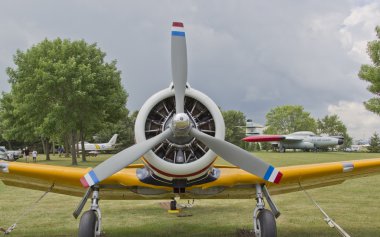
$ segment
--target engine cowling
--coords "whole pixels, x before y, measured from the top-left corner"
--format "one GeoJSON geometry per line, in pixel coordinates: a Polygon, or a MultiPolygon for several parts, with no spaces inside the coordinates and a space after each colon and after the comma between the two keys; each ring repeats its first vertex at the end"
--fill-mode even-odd
{"type": "MultiPolygon", "coordinates": [[[[184,178],[191,180],[200,177],[209,171],[216,158],[216,154],[200,141],[192,137],[171,137],[160,143],[144,155],[143,161],[150,170],[156,175],[167,180],[171,180],[175,178],[184,178]]],[[[135,133],[136,143],[140,143],[161,133],[169,127],[175,114],[175,103],[173,85],[170,85],[170,87],[159,92],[150,97],[144,104],[140,110],[135,122],[135,133]]],[[[187,83],[185,95],[185,112],[189,118],[192,126],[209,135],[222,139],[224,139],[225,133],[225,124],[221,113],[217,105],[206,95],[197,90],[193,89],[187,83]]]]}

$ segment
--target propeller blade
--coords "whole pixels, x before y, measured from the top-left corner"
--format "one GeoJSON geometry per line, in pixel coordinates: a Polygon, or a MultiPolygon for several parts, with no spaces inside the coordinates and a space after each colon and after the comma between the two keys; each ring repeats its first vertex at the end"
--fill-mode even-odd
{"type": "Polygon", "coordinates": [[[184,102],[185,92],[187,80],[187,60],[186,41],[183,23],[179,22],[173,22],[172,28],[171,49],[171,53],[172,75],[175,94],[176,113],[184,113],[184,102]]]}
{"type": "Polygon", "coordinates": [[[190,134],[202,142],[206,145],[217,154],[229,162],[250,173],[260,177],[267,181],[275,183],[279,183],[283,174],[269,164],[254,156],[250,153],[243,149],[239,147],[221,139],[213,137],[201,132],[193,127],[190,131],[190,134]]]}
{"type": "Polygon", "coordinates": [[[127,148],[111,157],[97,166],[80,179],[81,182],[84,187],[92,186],[98,183],[112,175],[135,161],[159,143],[168,138],[172,133],[170,128],[160,134],[150,139],[127,148]]]}

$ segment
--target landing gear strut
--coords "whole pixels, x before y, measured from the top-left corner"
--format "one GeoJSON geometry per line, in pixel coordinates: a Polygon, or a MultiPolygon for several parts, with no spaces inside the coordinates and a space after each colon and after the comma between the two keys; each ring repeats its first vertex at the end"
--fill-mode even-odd
{"type": "Polygon", "coordinates": [[[79,225],[79,228],[78,237],[97,237],[101,235],[101,213],[100,208],[98,203],[99,201],[99,188],[97,187],[92,187],[90,191],[90,188],[85,195],[78,208],[74,213],[74,217],[76,212],[78,216],[92,190],[92,198],[90,210],[86,211],[81,217],[79,225]]]}
{"type": "Polygon", "coordinates": [[[265,185],[256,184],[256,199],[257,203],[253,215],[253,221],[254,233],[256,237],[276,237],[277,235],[276,218],[280,216],[280,213],[271,198],[267,189],[265,185]],[[267,202],[270,207],[272,211],[264,208],[265,206],[264,197],[266,198],[267,202]]]}
{"type": "Polygon", "coordinates": [[[279,152],[281,153],[285,153],[286,152],[286,148],[284,146],[280,145],[279,148],[279,152]]]}

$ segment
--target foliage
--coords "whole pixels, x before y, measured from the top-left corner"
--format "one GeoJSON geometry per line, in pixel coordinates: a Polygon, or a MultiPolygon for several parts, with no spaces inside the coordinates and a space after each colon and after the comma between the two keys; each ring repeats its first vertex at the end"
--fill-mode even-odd
{"type": "Polygon", "coordinates": [[[341,146],[342,149],[349,147],[352,145],[352,138],[348,135],[346,126],[344,124],[339,118],[338,115],[333,115],[329,116],[327,114],[324,118],[320,119],[317,120],[317,130],[319,134],[325,134],[329,136],[343,136],[344,140],[344,142],[341,146]]]}
{"type": "Polygon", "coordinates": [[[364,80],[370,83],[367,89],[376,96],[363,103],[365,104],[366,109],[380,115],[380,26],[377,26],[375,29],[378,39],[368,42],[367,47],[367,52],[370,57],[372,61],[373,65],[362,65],[358,75],[360,79],[364,80]]]}
{"type": "Polygon", "coordinates": [[[266,122],[267,129],[265,129],[264,133],[269,134],[287,134],[292,133],[298,131],[311,131],[316,132],[316,127],[317,127],[315,119],[311,117],[309,112],[305,112],[303,106],[291,105],[286,105],[284,106],[280,106],[270,110],[266,115],[267,123],[266,122]]]}
{"type": "Polygon", "coordinates": [[[246,122],[245,115],[240,111],[232,110],[228,110],[226,111],[222,111],[222,113],[224,120],[226,129],[225,132],[225,140],[231,143],[241,147],[244,148],[245,144],[242,140],[245,136],[245,131],[244,126],[245,128],[246,122]]]}
{"type": "Polygon", "coordinates": [[[339,118],[338,115],[334,115],[328,116],[327,114],[324,118],[320,119],[317,120],[317,128],[318,134],[326,134],[330,136],[335,136],[339,135],[343,136],[346,132],[347,134],[347,128],[339,118]]]}
{"type": "Polygon", "coordinates": [[[348,133],[344,133],[343,135],[344,141],[342,145],[341,144],[340,149],[343,149],[351,147],[352,143],[353,145],[353,141],[352,137],[349,136],[348,133]]]}
{"type": "Polygon", "coordinates": [[[138,111],[135,111],[117,122],[118,123],[109,123],[102,129],[97,132],[96,135],[97,140],[93,141],[96,142],[104,142],[109,140],[113,134],[118,134],[116,151],[124,149],[131,146],[135,144],[134,135],[134,126],[138,111]]]}
{"type": "MultiPolygon", "coordinates": [[[[89,45],[83,40],[75,41],[57,39],[50,41],[46,39],[24,52],[18,50],[14,58],[15,68],[7,68],[7,72],[11,86],[11,91],[9,95],[3,96],[1,108],[8,108],[5,106],[11,104],[11,110],[6,113],[6,119],[2,123],[4,129],[10,122],[15,122],[6,132],[8,138],[15,137],[26,139],[33,136],[48,141],[53,138],[64,137],[71,133],[72,141],[72,150],[74,150],[78,130],[83,134],[88,134],[98,130],[107,122],[116,122],[126,114],[125,106],[127,95],[120,82],[120,72],[116,67],[116,60],[109,63],[104,62],[105,54],[94,44],[89,45]]],[[[72,152],[74,165],[76,163],[75,152],[72,152]]]]}
{"type": "Polygon", "coordinates": [[[380,139],[379,135],[375,132],[371,138],[370,139],[369,148],[368,146],[368,151],[372,153],[379,153],[380,151],[380,139]]]}
{"type": "Polygon", "coordinates": [[[269,142],[263,142],[259,143],[261,144],[261,150],[269,151],[269,150],[273,149],[272,144],[269,142]]]}

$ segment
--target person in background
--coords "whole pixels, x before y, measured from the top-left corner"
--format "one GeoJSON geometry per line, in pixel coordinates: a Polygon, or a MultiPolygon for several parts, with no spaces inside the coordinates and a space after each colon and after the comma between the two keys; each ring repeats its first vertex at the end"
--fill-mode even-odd
{"type": "Polygon", "coordinates": [[[37,156],[37,152],[35,148],[32,152],[33,162],[36,163],[37,156]]]}
{"type": "Polygon", "coordinates": [[[28,147],[27,146],[24,150],[24,155],[27,163],[28,163],[29,155],[30,152],[28,147]]]}
{"type": "Polygon", "coordinates": [[[60,158],[62,154],[64,152],[62,151],[63,149],[60,145],[58,148],[58,153],[60,158]]]}

